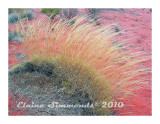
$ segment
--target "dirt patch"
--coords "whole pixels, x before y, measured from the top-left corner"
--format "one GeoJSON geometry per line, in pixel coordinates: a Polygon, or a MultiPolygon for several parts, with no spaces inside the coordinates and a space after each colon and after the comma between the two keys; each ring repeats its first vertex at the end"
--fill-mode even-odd
{"type": "MultiPolygon", "coordinates": [[[[34,104],[41,104],[46,105],[42,108],[30,108],[28,113],[26,114],[29,115],[94,115],[95,113],[89,108],[80,108],[76,107],[66,108],[59,108],[53,107],[55,108],[50,108],[47,106],[53,103],[53,102],[57,102],[62,105],[74,105],[76,104],[83,105],[94,102],[89,98],[89,96],[87,93],[83,92],[79,89],[72,91],[68,89],[67,83],[66,83],[68,79],[66,79],[65,75],[59,78],[54,65],[48,64],[43,64],[42,66],[38,66],[33,64],[29,62],[25,62],[22,67],[18,67],[9,73],[9,92],[11,92],[15,95],[12,96],[18,96],[20,93],[23,97],[27,97],[26,96],[30,98],[34,104]]],[[[28,109],[24,108],[20,109],[15,106],[17,110],[22,111],[28,111],[28,110],[28,109]]],[[[31,101],[28,101],[28,105],[30,103],[31,105],[31,101]]]]}

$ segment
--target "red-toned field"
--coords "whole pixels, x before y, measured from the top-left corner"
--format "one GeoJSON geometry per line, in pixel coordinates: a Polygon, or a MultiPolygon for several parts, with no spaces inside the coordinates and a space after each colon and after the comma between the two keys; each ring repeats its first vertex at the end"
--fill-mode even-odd
{"type": "MultiPolygon", "coordinates": [[[[128,50],[139,51],[143,51],[147,53],[152,54],[152,45],[151,47],[152,41],[152,25],[151,27],[152,19],[152,13],[151,9],[107,9],[104,11],[99,15],[100,19],[101,25],[110,24],[116,23],[117,25],[116,29],[124,31],[125,33],[120,34],[116,37],[121,37],[121,40],[129,40],[133,43],[130,44],[126,44],[128,45],[128,50]]],[[[134,95],[130,96],[127,96],[127,99],[123,100],[122,100],[126,106],[122,108],[116,111],[115,111],[114,115],[152,115],[152,93],[151,74],[151,70],[148,71],[150,71],[147,76],[147,79],[149,76],[150,82],[148,82],[143,89],[139,89],[135,91],[134,90],[134,95]]],[[[19,42],[9,42],[9,68],[18,63],[22,59],[19,57],[23,56],[23,51],[21,48],[21,43],[19,42]]],[[[36,19],[49,18],[44,14],[40,13],[41,9],[33,9],[35,12],[36,16],[37,17],[29,21],[29,23],[33,23],[31,22],[36,19]]],[[[151,68],[151,61],[147,61],[141,65],[144,68],[151,68]]],[[[15,25],[9,25],[9,31],[14,31],[15,29],[15,25]]],[[[14,98],[13,101],[11,99],[9,102],[9,107],[14,106],[15,106],[14,102],[14,98]]],[[[85,13],[85,9],[78,9],[79,13],[85,13]]],[[[23,111],[19,114],[16,112],[12,113],[15,115],[23,115],[23,111]]]]}

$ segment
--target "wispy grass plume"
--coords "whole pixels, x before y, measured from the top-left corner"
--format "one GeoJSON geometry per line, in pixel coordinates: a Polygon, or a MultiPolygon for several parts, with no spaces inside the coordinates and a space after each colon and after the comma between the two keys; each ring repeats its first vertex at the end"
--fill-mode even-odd
{"type": "MultiPolygon", "coordinates": [[[[146,53],[141,52],[125,51],[121,50],[118,46],[125,45],[128,42],[118,43],[118,45],[114,45],[114,36],[120,33],[114,31],[112,25],[102,26],[95,26],[92,24],[87,23],[87,17],[81,16],[76,16],[69,21],[75,20],[75,24],[71,25],[61,20],[51,22],[50,20],[37,20],[32,24],[28,24],[27,28],[22,25],[17,29],[23,33],[30,34],[23,37],[23,44],[24,53],[26,56],[25,60],[40,66],[44,63],[54,63],[57,69],[65,75],[69,80],[69,84],[73,90],[79,88],[88,93],[90,98],[98,102],[109,101],[113,101],[123,99],[125,99],[125,95],[132,94],[132,91],[139,87],[139,88],[143,87],[143,84],[149,80],[144,75],[148,72],[138,64],[151,59],[146,53]],[[116,99],[112,98],[116,94],[122,95],[116,99]]],[[[97,108],[95,111],[102,114],[109,114],[109,109],[107,108],[104,110],[97,108]]]]}

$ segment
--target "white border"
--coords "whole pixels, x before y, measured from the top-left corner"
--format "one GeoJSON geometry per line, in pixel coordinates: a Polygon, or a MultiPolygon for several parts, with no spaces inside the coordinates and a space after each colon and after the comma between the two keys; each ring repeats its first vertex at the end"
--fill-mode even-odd
{"type": "Polygon", "coordinates": [[[0,108],[1,117],[1,122],[10,123],[15,123],[28,124],[33,122],[34,123],[40,123],[38,124],[51,122],[54,123],[58,123],[58,124],[62,122],[65,123],[90,123],[88,124],[95,123],[114,123],[133,124],[131,123],[144,124],[142,123],[149,124],[154,123],[153,121],[159,122],[159,108],[160,102],[159,102],[160,80],[159,81],[160,73],[160,58],[159,60],[160,54],[160,37],[159,39],[160,33],[160,21],[159,14],[160,16],[159,5],[158,0],[123,0],[109,0],[111,1],[105,0],[70,0],[55,0],[57,1],[51,0],[28,0],[24,1],[20,0],[6,0],[2,2],[1,3],[0,11],[1,13],[1,21],[0,32],[1,30],[0,37],[1,42],[0,40],[1,45],[0,52],[2,56],[1,57],[1,65],[1,79],[0,83],[1,88],[0,93],[1,97],[0,108]],[[55,7],[56,8],[153,8],[153,15],[152,13],[153,21],[153,36],[152,40],[153,48],[152,47],[153,53],[153,116],[144,116],[138,117],[134,116],[134,117],[130,116],[126,117],[127,116],[117,117],[108,117],[110,116],[96,117],[92,116],[88,117],[80,116],[82,117],[72,116],[73,117],[68,116],[54,117],[47,116],[43,116],[37,117],[38,116],[22,117],[8,117],[8,58],[7,60],[8,54],[8,28],[7,30],[8,22],[8,8],[18,8],[16,7],[23,8],[42,8],[46,7],[51,8],[55,7]]]}

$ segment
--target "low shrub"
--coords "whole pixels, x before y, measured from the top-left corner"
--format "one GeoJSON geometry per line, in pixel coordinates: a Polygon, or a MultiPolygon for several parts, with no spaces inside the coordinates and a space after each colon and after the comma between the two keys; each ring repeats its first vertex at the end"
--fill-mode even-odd
{"type": "Polygon", "coordinates": [[[25,8],[21,9],[23,8],[9,8],[8,11],[9,17],[8,18],[8,22],[9,24],[13,24],[18,23],[18,21],[22,20],[26,20],[26,19],[30,20],[34,18],[34,14],[33,10],[25,8]]]}
{"type": "Polygon", "coordinates": [[[18,32],[14,31],[15,32],[10,32],[8,35],[8,40],[10,41],[14,41],[21,42],[22,40],[22,36],[19,35],[18,32]]]}
{"type": "Polygon", "coordinates": [[[20,16],[18,13],[11,13],[8,18],[8,23],[10,24],[14,24],[18,22],[21,17],[20,16]]]}
{"type": "Polygon", "coordinates": [[[59,8],[53,8],[55,9],[51,8],[44,8],[41,10],[41,14],[42,13],[47,15],[52,19],[57,15],[60,13],[61,9],[59,8]]]}
{"type": "Polygon", "coordinates": [[[33,17],[33,11],[31,10],[27,10],[23,12],[22,18],[28,18],[26,19],[31,20],[33,17]]]}

